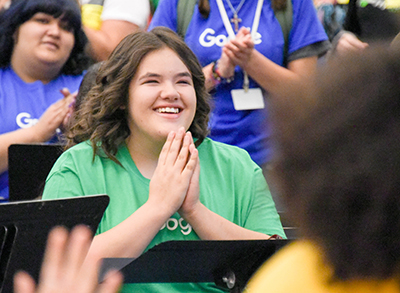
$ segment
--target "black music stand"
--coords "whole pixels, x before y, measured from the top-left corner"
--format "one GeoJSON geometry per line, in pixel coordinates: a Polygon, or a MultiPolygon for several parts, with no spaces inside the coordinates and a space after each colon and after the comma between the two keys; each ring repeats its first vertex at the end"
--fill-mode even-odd
{"type": "Polygon", "coordinates": [[[154,247],[136,259],[124,258],[104,258],[100,274],[100,280],[102,280],[107,272],[112,269],[120,270],[123,274],[125,283],[173,283],[196,282],[213,282],[218,286],[222,288],[228,289],[232,292],[241,292],[244,288],[250,278],[261,265],[266,260],[273,254],[289,242],[289,240],[241,240],[237,241],[170,241],[162,243],[154,247]]]}
{"type": "Polygon", "coordinates": [[[16,272],[20,270],[24,270],[37,280],[39,275],[42,260],[49,231],[55,226],[61,225],[69,229],[78,224],[83,224],[89,226],[94,233],[109,202],[109,197],[106,195],[96,195],[94,196],[74,197],[74,198],[51,200],[34,200],[0,204],[0,292],[4,293],[13,292],[13,277],[16,272]]]}
{"type": "Polygon", "coordinates": [[[62,153],[64,146],[59,144],[11,144],[8,149],[8,158],[9,190],[9,201],[34,200],[41,196],[47,176],[55,162],[62,153]]]}

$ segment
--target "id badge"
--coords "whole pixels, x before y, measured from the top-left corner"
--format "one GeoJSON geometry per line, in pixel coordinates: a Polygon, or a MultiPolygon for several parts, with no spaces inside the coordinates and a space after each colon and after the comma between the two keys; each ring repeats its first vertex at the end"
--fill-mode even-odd
{"type": "Polygon", "coordinates": [[[240,110],[245,110],[262,109],[265,107],[264,102],[264,100],[262,92],[260,88],[252,88],[247,90],[247,92],[243,89],[237,89],[231,90],[231,93],[235,110],[239,111],[240,110]]]}

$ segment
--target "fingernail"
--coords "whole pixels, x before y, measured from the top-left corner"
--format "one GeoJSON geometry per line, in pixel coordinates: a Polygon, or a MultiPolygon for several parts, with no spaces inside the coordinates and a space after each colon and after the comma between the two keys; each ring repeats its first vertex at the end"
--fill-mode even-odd
{"type": "Polygon", "coordinates": [[[190,138],[188,134],[186,133],[184,138],[184,142],[187,143],[190,141],[190,138]]]}

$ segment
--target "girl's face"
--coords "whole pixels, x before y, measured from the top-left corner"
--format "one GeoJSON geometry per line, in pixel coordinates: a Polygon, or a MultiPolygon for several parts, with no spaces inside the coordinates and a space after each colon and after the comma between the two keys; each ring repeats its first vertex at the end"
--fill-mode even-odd
{"type": "Polygon", "coordinates": [[[196,109],[196,95],[191,74],[189,70],[174,51],[168,48],[163,48],[146,55],[139,66],[137,71],[129,86],[129,99],[128,108],[129,113],[128,122],[131,133],[135,141],[145,139],[160,142],[164,142],[168,134],[172,130],[176,131],[182,126],[187,130],[190,126],[194,118],[196,109]]]}
{"type": "Polygon", "coordinates": [[[57,66],[61,69],[67,61],[74,46],[75,41],[73,29],[69,25],[68,23],[60,18],[56,18],[46,13],[39,12],[31,16],[33,17],[21,25],[14,34],[14,40],[13,59],[18,58],[21,60],[28,60],[23,64],[27,64],[28,61],[37,61],[51,65],[57,66]]]}

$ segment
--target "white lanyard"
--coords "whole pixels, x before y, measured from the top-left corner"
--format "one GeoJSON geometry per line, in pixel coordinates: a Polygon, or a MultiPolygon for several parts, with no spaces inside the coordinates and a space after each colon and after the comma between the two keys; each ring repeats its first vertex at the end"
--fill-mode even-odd
{"type": "MultiPolygon", "coordinates": [[[[230,39],[235,39],[236,36],[234,32],[231,24],[227,15],[227,13],[223,4],[222,0],[216,0],[218,5],[219,10],[222,20],[230,39]]],[[[258,0],[258,2],[255,14],[251,31],[251,35],[253,40],[254,40],[258,29],[260,18],[262,8],[264,0],[258,0]]]]}
{"type": "MultiPolygon", "coordinates": [[[[227,15],[227,13],[222,1],[223,0],[216,0],[218,5],[219,11],[224,25],[229,37],[231,40],[235,39],[236,35],[233,30],[232,26],[227,15]]],[[[261,13],[262,8],[264,0],[258,0],[257,6],[251,30],[251,36],[254,42],[254,40],[255,40],[259,24],[261,13]]],[[[249,82],[247,73],[244,70],[244,79],[243,86],[246,92],[248,92],[247,91],[249,87],[249,82]]]]}

